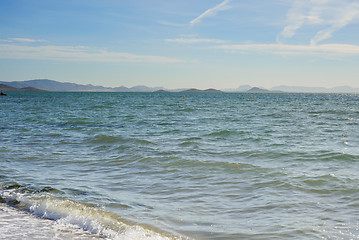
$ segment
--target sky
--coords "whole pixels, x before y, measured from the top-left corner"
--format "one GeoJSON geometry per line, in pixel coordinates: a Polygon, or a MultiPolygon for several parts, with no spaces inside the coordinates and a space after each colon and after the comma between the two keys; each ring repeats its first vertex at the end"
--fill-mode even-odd
{"type": "Polygon", "coordinates": [[[150,0],[0,0],[0,81],[19,81],[35,79],[48,79],[64,82],[99,85],[109,87],[145,85],[151,87],[163,87],[171,89],[193,87],[203,89],[209,88],[226,89],[247,85],[268,88],[282,85],[316,87],[331,87],[347,85],[359,88],[359,0],[150,0]]]}

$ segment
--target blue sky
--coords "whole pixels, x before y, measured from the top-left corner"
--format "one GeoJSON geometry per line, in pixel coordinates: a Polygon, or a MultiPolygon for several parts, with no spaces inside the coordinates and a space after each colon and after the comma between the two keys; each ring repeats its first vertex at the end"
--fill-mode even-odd
{"type": "Polygon", "coordinates": [[[15,81],[45,78],[59,81],[108,86],[126,86],[145,85],[153,87],[180,88],[189,87],[204,88],[234,88],[246,84],[268,88],[281,85],[334,87],[344,85],[359,87],[359,0],[183,0],[179,1],[151,0],[133,0],[129,1],[115,0],[1,0],[0,5],[0,81],[15,81]]]}

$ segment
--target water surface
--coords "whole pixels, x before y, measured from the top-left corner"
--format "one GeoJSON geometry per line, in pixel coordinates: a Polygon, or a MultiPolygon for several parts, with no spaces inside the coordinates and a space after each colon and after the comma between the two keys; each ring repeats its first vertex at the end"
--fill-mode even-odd
{"type": "MultiPolygon", "coordinates": [[[[55,223],[73,227],[75,236],[80,231],[95,238],[124,239],[350,239],[359,237],[359,196],[359,165],[359,95],[349,94],[268,94],[198,93],[186,94],[185,98],[179,93],[47,93],[12,93],[0,99],[0,187],[1,207],[8,212],[14,210],[21,214],[32,214],[34,221],[49,219],[55,223]]],[[[5,226],[0,224],[0,237],[4,232],[5,226]]],[[[39,234],[49,230],[39,227],[39,234]]]]}

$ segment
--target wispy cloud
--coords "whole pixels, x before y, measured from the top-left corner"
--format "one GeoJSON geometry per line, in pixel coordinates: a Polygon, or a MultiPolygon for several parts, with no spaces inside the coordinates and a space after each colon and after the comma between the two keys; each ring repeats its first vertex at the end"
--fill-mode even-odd
{"type": "Polygon", "coordinates": [[[349,4],[343,8],[339,9],[338,8],[339,13],[337,17],[334,20],[334,21],[329,27],[318,32],[311,41],[311,45],[317,44],[317,43],[329,38],[332,37],[333,33],[341,29],[351,23],[354,19],[359,18],[359,5],[358,1],[353,3],[349,4]]]}
{"type": "Polygon", "coordinates": [[[178,63],[183,61],[179,59],[160,56],[139,55],[121,52],[113,52],[105,50],[93,49],[88,47],[80,46],[28,46],[12,44],[0,44],[0,58],[5,59],[25,59],[48,60],[79,62],[129,62],[138,63],[142,62],[149,63],[178,63]]]}
{"type": "Polygon", "coordinates": [[[165,39],[166,42],[171,42],[185,44],[189,44],[206,43],[213,43],[222,44],[226,42],[227,41],[216,39],[198,38],[175,38],[173,39],[165,39]]]}
{"type": "Polygon", "coordinates": [[[43,42],[48,42],[45,40],[38,40],[26,38],[7,38],[9,39],[1,40],[0,41],[3,42],[12,42],[27,43],[43,42]]]}
{"type": "Polygon", "coordinates": [[[175,23],[168,21],[157,21],[158,24],[172,27],[182,27],[187,26],[187,24],[183,24],[175,23]]]}
{"type": "Polygon", "coordinates": [[[191,23],[189,24],[194,25],[200,22],[203,18],[216,15],[217,13],[217,12],[226,10],[230,8],[228,5],[228,3],[232,0],[226,0],[221,3],[212,8],[211,8],[207,10],[203,13],[194,19],[189,22],[191,23]]]}
{"type": "Polygon", "coordinates": [[[339,1],[331,0],[295,0],[292,7],[287,14],[287,24],[277,38],[277,42],[282,42],[283,39],[291,38],[296,34],[297,30],[307,25],[329,26],[317,32],[310,40],[311,45],[315,45],[324,40],[331,38],[335,32],[343,28],[354,21],[357,18],[359,18],[359,4],[357,1],[343,0],[339,1]]]}
{"type": "Polygon", "coordinates": [[[235,45],[223,45],[215,47],[218,48],[230,51],[255,52],[270,54],[289,55],[350,55],[359,55],[359,45],[341,44],[332,44],[310,45],[297,45],[275,44],[239,44],[235,45]]]}
{"type": "Polygon", "coordinates": [[[294,3],[293,7],[288,11],[287,16],[287,24],[279,35],[277,39],[279,42],[282,37],[286,38],[290,38],[294,36],[296,32],[304,23],[306,18],[304,13],[306,5],[304,1],[296,0],[294,3]]]}

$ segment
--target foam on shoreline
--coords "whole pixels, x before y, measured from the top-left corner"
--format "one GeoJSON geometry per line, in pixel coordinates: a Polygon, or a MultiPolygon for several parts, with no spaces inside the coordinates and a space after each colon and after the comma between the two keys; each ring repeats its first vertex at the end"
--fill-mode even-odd
{"type": "Polygon", "coordinates": [[[26,212],[15,209],[11,207],[6,206],[5,204],[0,204],[0,239],[43,239],[71,239],[78,240],[82,239],[86,240],[107,239],[99,235],[89,233],[78,228],[74,228],[73,226],[60,224],[55,221],[44,219],[38,218],[26,212]]]}
{"type": "Polygon", "coordinates": [[[83,239],[111,239],[120,240],[125,239],[168,240],[177,238],[169,237],[138,225],[133,225],[125,222],[117,216],[109,212],[99,209],[87,204],[77,202],[72,200],[57,198],[48,194],[23,193],[17,189],[0,190],[0,199],[3,203],[0,206],[0,236],[6,239],[45,239],[83,239]]]}

